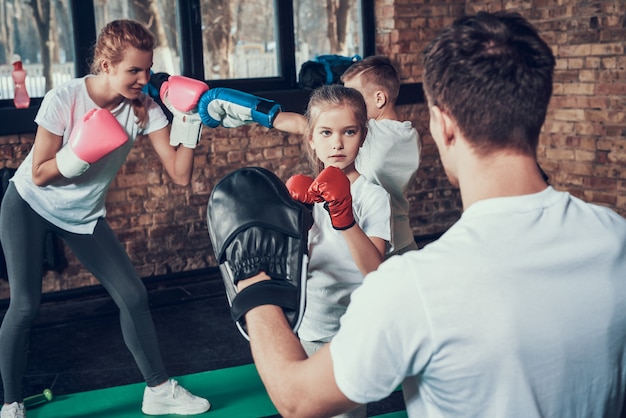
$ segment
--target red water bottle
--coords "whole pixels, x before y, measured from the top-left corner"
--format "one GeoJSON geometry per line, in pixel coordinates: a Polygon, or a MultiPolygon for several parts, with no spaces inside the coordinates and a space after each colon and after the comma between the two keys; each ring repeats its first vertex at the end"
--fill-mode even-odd
{"type": "Polygon", "coordinates": [[[14,57],[12,76],[14,83],[14,103],[16,108],[28,108],[30,103],[30,99],[27,91],[25,83],[26,75],[26,71],[23,69],[22,62],[19,56],[14,57]]]}

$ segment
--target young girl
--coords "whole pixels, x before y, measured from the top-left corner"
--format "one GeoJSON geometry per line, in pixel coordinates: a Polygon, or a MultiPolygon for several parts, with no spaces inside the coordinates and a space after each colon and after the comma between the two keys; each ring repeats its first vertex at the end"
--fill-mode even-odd
{"type": "Polygon", "coordinates": [[[193,395],[169,378],[162,361],[145,288],[130,259],[105,219],[105,198],[108,187],[130,151],[137,136],[147,135],[166,170],[175,183],[184,186],[190,182],[193,165],[193,148],[200,131],[181,130],[196,138],[176,138],[173,144],[183,143],[178,147],[170,146],[170,130],[167,118],[159,106],[141,90],[148,81],[155,43],[153,36],[142,24],[129,20],[116,20],[103,28],[95,45],[92,73],[47,92],[35,120],[38,126],[33,148],[17,170],[3,199],[0,214],[0,236],[7,263],[11,297],[10,304],[0,328],[0,371],[5,392],[1,418],[24,417],[22,382],[26,366],[30,329],[36,317],[41,297],[43,242],[46,231],[52,231],[65,242],[83,264],[105,287],[120,309],[120,319],[123,336],[147,384],[141,410],[146,414],[199,414],[211,408],[208,400],[193,395]]]}
{"type": "MultiPolygon", "coordinates": [[[[293,197],[305,203],[314,203],[313,210],[314,223],[309,232],[309,255],[306,308],[298,333],[303,346],[309,356],[331,340],[339,328],[339,320],[346,310],[352,293],[362,282],[365,275],[376,269],[383,260],[390,238],[390,219],[391,213],[389,195],[381,186],[369,182],[355,169],[355,160],[367,134],[367,112],[362,95],[356,90],[337,85],[321,86],[313,92],[308,105],[306,132],[305,136],[320,173],[315,180],[299,175],[290,178],[287,185],[293,197]]],[[[363,406],[342,417],[365,417],[367,408],[363,406]]]]}

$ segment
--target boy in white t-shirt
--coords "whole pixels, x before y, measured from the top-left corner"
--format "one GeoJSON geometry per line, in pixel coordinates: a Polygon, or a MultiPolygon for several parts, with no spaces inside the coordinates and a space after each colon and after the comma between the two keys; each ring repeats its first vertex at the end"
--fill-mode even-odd
{"type": "Polygon", "coordinates": [[[409,218],[409,203],[406,197],[406,189],[416,173],[419,165],[421,144],[419,134],[410,121],[401,121],[396,108],[396,102],[400,87],[400,78],[388,57],[378,55],[368,57],[351,65],[340,78],[346,87],[354,88],[362,94],[365,100],[368,113],[368,134],[356,160],[356,166],[360,173],[370,181],[381,186],[390,194],[392,209],[392,248],[387,257],[417,248],[409,218]]]}

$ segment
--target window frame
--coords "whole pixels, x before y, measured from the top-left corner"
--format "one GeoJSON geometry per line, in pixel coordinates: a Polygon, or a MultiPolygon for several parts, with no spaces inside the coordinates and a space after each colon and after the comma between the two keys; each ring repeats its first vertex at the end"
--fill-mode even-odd
{"type": "MultiPolygon", "coordinates": [[[[210,87],[228,87],[252,93],[277,101],[287,110],[303,113],[310,93],[308,89],[300,89],[297,84],[297,70],[295,62],[295,43],[293,9],[292,0],[274,0],[277,20],[277,38],[280,75],[276,77],[259,78],[211,80],[207,81],[210,87]]],[[[180,33],[181,74],[198,79],[204,79],[204,73],[202,53],[203,47],[202,41],[200,0],[179,0],[177,14],[180,33]]],[[[75,77],[80,77],[89,73],[89,62],[91,50],[97,36],[93,1],[77,0],[70,0],[71,19],[74,33],[75,63],[75,77]]],[[[32,98],[28,109],[15,109],[12,99],[0,100],[0,136],[37,132],[34,119],[41,103],[42,98],[32,98]]],[[[361,4],[361,31],[363,39],[363,56],[375,55],[375,0],[359,0],[361,4]]],[[[420,82],[402,86],[398,103],[424,102],[420,82]]]]}

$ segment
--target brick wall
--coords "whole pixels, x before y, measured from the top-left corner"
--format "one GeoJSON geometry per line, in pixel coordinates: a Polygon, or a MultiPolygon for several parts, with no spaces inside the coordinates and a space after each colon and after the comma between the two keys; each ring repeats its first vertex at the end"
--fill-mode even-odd
{"type": "MultiPolygon", "coordinates": [[[[421,82],[420,53],[426,43],[443,27],[462,14],[506,9],[519,12],[535,24],[551,46],[557,58],[554,95],[540,142],[539,160],[555,188],[568,191],[587,200],[611,207],[626,217],[626,58],[624,51],[626,36],[626,5],[623,0],[589,2],[585,0],[509,0],[505,1],[425,0],[376,0],[377,52],[389,55],[398,65],[404,82],[421,82]]],[[[212,186],[225,174],[241,166],[258,165],[269,168],[285,180],[292,174],[309,171],[301,138],[256,126],[249,126],[237,129],[205,129],[197,151],[192,186],[176,187],[169,180],[147,140],[139,141],[111,188],[107,201],[108,219],[128,251],[142,277],[188,271],[213,266],[215,262],[206,230],[206,205],[212,186]]],[[[425,104],[400,106],[400,112],[405,119],[412,121],[420,133],[424,144],[419,171],[408,192],[411,203],[411,220],[415,235],[428,235],[442,231],[458,219],[460,212],[459,194],[447,182],[428,131],[428,114],[425,104]]],[[[44,291],[50,291],[96,284],[94,280],[66,250],[69,265],[62,273],[48,272],[44,279],[44,291]]],[[[32,145],[33,135],[0,137],[0,166],[17,167],[32,145]]],[[[0,298],[8,296],[6,282],[0,281],[0,298]]]]}
{"type": "Polygon", "coordinates": [[[541,165],[551,178],[551,182],[557,189],[566,190],[586,200],[614,208],[622,215],[626,215],[626,3],[622,0],[604,0],[591,2],[580,0],[544,0],[522,1],[515,0],[504,2],[467,2],[466,12],[471,13],[481,10],[505,9],[517,11],[532,21],[552,48],[557,60],[554,84],[554,94],[543,131],[538,154],[541,165]]]}

